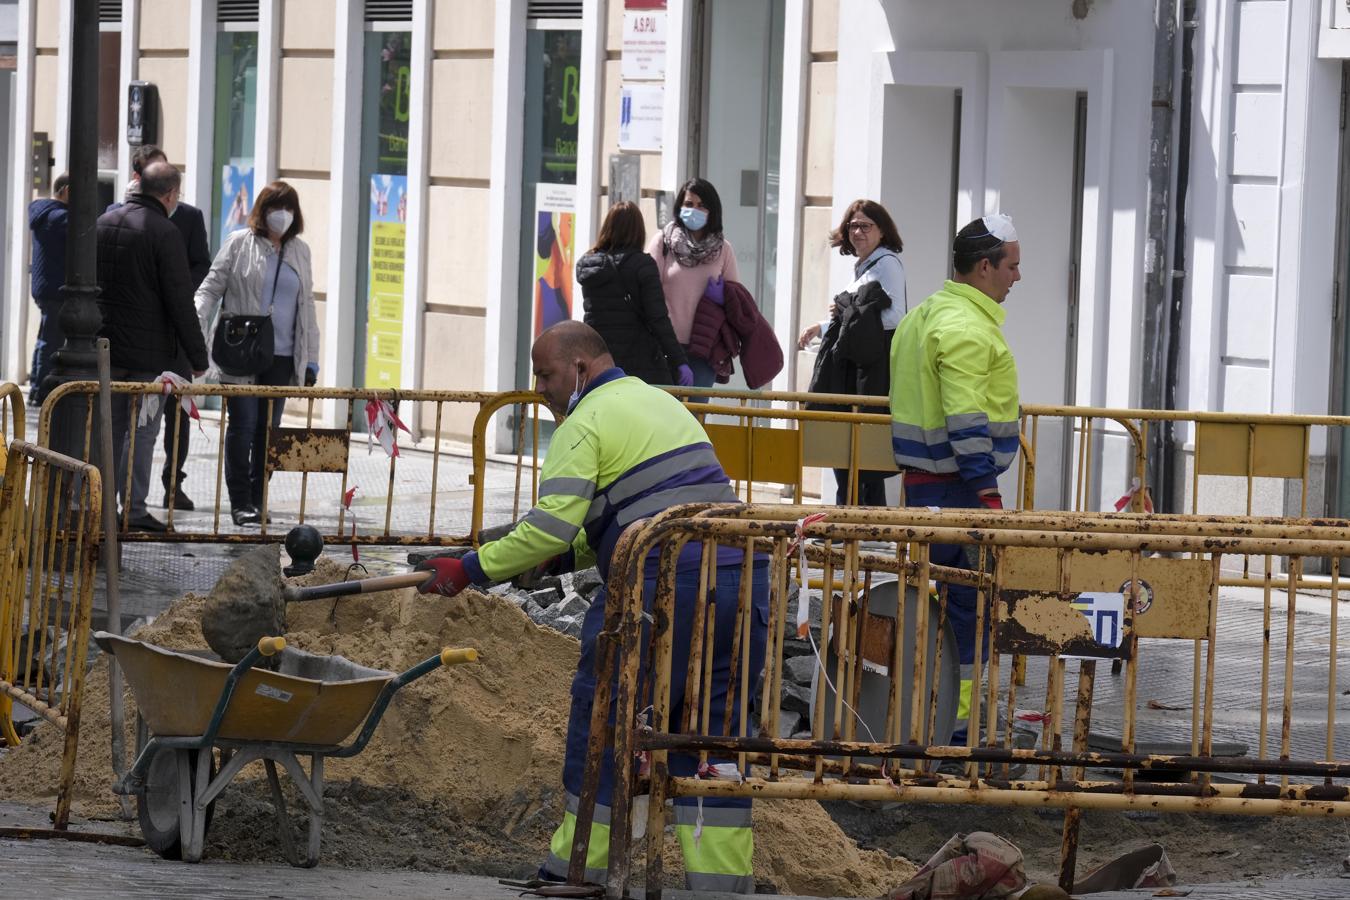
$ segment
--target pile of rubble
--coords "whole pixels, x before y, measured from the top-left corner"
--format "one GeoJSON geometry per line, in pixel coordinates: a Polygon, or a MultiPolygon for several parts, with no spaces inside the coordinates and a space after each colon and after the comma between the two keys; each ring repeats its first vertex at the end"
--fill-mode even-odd
{"type": "MultiPolygon", "coordinates": [[[[602,579],[595,568],[574,573],[539,578],[527,588],[508,583],[492,588],[489,593],[503,597],[515,605],[537,624],[580,639],[584,618],[602,585],[602,579]]],[[[783,644],[784,666],[783,685],[778,722],[778,738],[810,738],[810,708],[814,672],[817,665],[817,657],[810,641],[799,638],[789,629],[783,644]]],[[[788,621],[795,621],[794,612],[798,594],[797,584],[789,586],[788,621]]],[[[813,621],[819,622],[819,599],[812,599],[813,621]]],[[[812,624],[812,633],[816,646],[820,645],[819,624],[812,624]]],[[[753,694],[756,704],[761,692],[757,689],[753,694]]]]}

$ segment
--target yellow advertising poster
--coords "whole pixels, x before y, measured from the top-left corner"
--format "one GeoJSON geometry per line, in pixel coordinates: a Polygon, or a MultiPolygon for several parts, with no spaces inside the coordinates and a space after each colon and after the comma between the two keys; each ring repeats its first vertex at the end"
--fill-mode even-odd
{"type": "Polygon", "coordinates": [[[400,385],[402,353],[406,219],[406,176],[376,175],[372,179],[369,292],[367,310],[367,349],[364,386],[372,388],[396,388],[400,385]]]}

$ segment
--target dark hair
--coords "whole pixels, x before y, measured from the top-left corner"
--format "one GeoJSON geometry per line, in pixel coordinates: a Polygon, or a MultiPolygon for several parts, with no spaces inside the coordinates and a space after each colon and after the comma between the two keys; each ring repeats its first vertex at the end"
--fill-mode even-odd
{"type": "Polygon", "coordinates": [[[953,267],[956,272],[963,275],[970,273],[981,260],[987,259],[993,267],[997,268],[1007,255],[1006,243],[989,232],[983,218],[977,218],[962,228],[957,234],[953,244],[953,267]]]}
{"type": "Polygon", "coordinates": [[[132,152],[131,163],[133,172],[138,175],[143,175],[145,168],[157,159],[163,159],[167,161],[167,156],[161,148],[152,144],[144,144],[136,147],[132,152]]]}
{"type": "Polygon", "coordinates": [[[260,192],[248,217],[248,226],[253,233],[262,237],[270,237],[270,231],[266,223],[266,216],[271,210],[279,208],[289,210],[294,216],[291,226],[281,238],[283,243],[304,231],[304,224],[298,194],[292,186],[283,181],[274,181],[265,186],[260,192]]]}
{"type": "Polygon", "coordinates": [[[903,243],[893,220],[885,208],[878,202],[867,199],[858,199],[849,205],[842,218],[838,227],[830,235],[830,245],[837,248],[841,256],[857,255],[852,243],[848,225],[857,213],[861,212],[878,225],[881,233],[880,245],[898,253],[903,250],[903,243]]]}
{"type": "Polygon", "coordinates": [[[159,198],[167,195],[181,185],[181,173],[173,166],[165,161],[155,161],[147,165],[140,175],[141,191],[143,195],[159,198]]]}
{"type": "Polygon", "coordinates": [[[630,201],[622,201],[613,205],[607,213],[595,243],[590,252],[622,250],[634,248],[640,249],[644,246],[646,235],[644,218],[638,205],[630,201]]]}
{"type": "Polygon", "coordinates": [[[703,230],[709,235],[721,235],[723,230],[722,209],[720,198],[714,186],[703,178],[691,178],[681,186],[675,198],[673,215],[678,227],[688,230],[679,219],[679,213],[684,204],[686,193],[694,193],[701,201],[708,213],[708,220],[703,230]]]}
{"type": "Polygon", "coordinates": [[[70,178],[67,173],[62,173],[54,180],[52,187],[52,194],[54,195],[59,193],[66,189],[69,185],[70,178]]]}

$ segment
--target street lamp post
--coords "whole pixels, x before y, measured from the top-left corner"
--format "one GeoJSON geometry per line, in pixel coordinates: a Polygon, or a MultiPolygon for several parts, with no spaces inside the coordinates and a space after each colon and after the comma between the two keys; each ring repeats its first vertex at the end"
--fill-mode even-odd
{"type": "MultiPolygon", "coordinates": [[[[103,320],[96,302],[100,293],[97,277],[97,209],[98,61],[98,0],[72,0],[71,78],[68,167],[70,190],[65,283],[61,289],[63,300],[59,318],[66,340],[55,356],[55,371],[44,383],[46,390],[69,381],[96,379],[97,375],[97,354],[94,342],[103,320]]],[[[51,448],[78,458],[87,458],[89,451],[85,434],[89,396],[69,396],[60,401],[53,411],[51,448]]]]}

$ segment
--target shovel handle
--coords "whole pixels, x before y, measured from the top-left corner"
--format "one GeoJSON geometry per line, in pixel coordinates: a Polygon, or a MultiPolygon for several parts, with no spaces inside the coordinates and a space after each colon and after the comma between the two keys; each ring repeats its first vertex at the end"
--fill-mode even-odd
{"type": "Polygon", "coordinates": [[[412,587],[419,587],[435,577],[436,572],[414,571],[408,573],[303,587],[288,586],[283,589],[283,598],[288,602],[294,602],[330,598],[412,587]]]}

